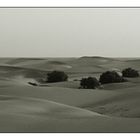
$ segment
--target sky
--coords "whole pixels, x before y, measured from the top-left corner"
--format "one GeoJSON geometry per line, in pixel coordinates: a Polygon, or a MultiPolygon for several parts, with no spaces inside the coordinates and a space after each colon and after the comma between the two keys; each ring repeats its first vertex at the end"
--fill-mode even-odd
{"type": "Polygon", "coordinates": [[[140,57],[140,8],[0,8],[0,57],[70,57],[93,56],[116,57],[140,57]]]}

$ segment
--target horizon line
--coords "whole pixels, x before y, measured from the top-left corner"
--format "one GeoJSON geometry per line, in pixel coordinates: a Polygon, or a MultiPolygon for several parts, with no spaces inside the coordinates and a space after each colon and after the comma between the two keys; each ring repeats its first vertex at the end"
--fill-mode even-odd
{"type": "Polygon", "coordinates": [[[140,6],[0,6],[0,8],[140,8],[140,6]]]}
{"type": "Polygon", "coordinates": [[[106,58],[140,58],[140,56],[123,56],[125,57],[121,56],[113,56],[115,57],[111,56],[98,56],[94,55],[96,56],[0,56],[0,58],[78,58],[87,57],[91,57],[95,58],[93,57],[97,58],[95,57],[106,58]]]}

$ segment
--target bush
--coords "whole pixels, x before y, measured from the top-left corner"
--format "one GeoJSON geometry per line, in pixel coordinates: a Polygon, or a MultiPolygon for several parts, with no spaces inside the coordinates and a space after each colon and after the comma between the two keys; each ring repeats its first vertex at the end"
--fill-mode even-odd
{"type": "Polygon", "coordinates": [[[47,74],[47,82],[54,82],[67,81],[68,77],[67,74],[63,73],[65,72],[59,71],[53,71],[47,74]]]}
{"type": "Polygon", "coordinates": [[[115,71],[108,71],[103,73],[102,72],[102,76],[101,74],[100,77],[99,82],[100,80],[101,84],[114,83],[123,82],[126,80],[115,71]]]}
{"type": "Polygon", "coordinates": [[[95,89],[95,88],[100,86],[100,84],[98,80],[94,77],[90,77],[86,78],[82,78],[82,79],[80,83],[81,88],[88,89],[95,89]]]}
{"type": "Polygon", "coordinates": [[[122,73],[124,77],[131,77],[129,78],[134,77],[138,77],[139,75],[138,71],[131,68],[127,68],[123,70],[122,73]]]}

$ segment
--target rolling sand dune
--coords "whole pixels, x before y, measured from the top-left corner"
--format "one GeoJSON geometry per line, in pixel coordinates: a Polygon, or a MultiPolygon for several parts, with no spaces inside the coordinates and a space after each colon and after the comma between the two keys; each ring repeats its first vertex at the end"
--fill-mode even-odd
{"type": "Polygon", "coordinates": [[[128,82],[103,85],[103,89],[89,90],[91,89],[79,89],[80,82],[74,79],[81,79],[82,77],[95,76],[98,78],[101,73],[107,70],[113,70],[120,71],[128,66],[140,69],[139,59],[104,58],[105,57],[82,57],[80,58],[11,58],[4,58],[0,59],[0,128],[0,132],[140,132],[140,108],[139,110],[140,102],[139,103],[140,95],[140,78],[128,78],[128,82]],[[28,84],[28,82],[37,83],[38,78],[43,78],[50,70],[63,70],[69,75],[69,81],[63,82],[42,84],[38,83],[41,86],[33,86],[28,84]]]}
{"type": "Polygon", "coordinates": [[[42,99],[43,100],[32,98],[22,98],[11,96],[13,97],[7,96],[0,96],[0,110],[1,108],[0,115],[0,121],[1,125],[0,130],[2,132],[52,132],[115,132],[113,131],[122,132],[137,131],[137,128],[138,130],[140,124],[137,119],[132,120],[130,119],[117,118],[111,117],[111,118],[103,115],[103,116],[97,113],[78,108],[73,107],[50,101],[42,99]],[[132,125],[132,128],[127,126],[132,125]],[[111,126],[115,124],[115,127],[111,126]]]}
{"type": "Polygon", "coordinates": [[[35,117],[36,116],[48,118],[57,118],[55,119],[62,118],[75,118],[75,119],[80,117],[85,117],[99,116],[100,114],[94,112],[79,108],[66,105],[46,100],[34,98],[22,98],[11,96],[2,96],[1,94],[0,99],[0,106],[1,112],[12,114],[25,115],[30,116],[30,115],[35,117]]]}
{"type": "Polygon", "coordinates": [[[49,59],[50,58],[18,58],[14,59],[8,61],[7,59],[6,64],[13,66],[21,67],[26,68],[31,68],[43,70],[54,70],[52,69],[61,70],[65,70],[71,68],[71,66],[66,64],[64,60],[64,63],[62,59],[62,61],[49,59]]]}

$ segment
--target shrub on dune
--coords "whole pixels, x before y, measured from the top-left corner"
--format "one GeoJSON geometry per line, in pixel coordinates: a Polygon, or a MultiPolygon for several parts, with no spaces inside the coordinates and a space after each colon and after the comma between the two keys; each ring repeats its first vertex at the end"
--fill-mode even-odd
{"type": "Polygon", "coordinates": [[[100,84],[98,80],[94,77],[90,77],[86,78],[82,78],[82,79],[80,83],[81,88],[88,89],[95,89],[95,88],[100,86],[100,84]]]}
{"type": "Polygon", "coordinates": [[[129,78],[134,77],[138,77],[139,75],[138,71],[134,69],[130,68],[127,68],[123,70],[122,73],[124,77],[131,77],[129,78]]]}
{"type": "Polygon", "coordinates": [[[47,74],[47,82],[56,82],[67,81],[68,77],[67,74],[62,71],[53,71],[47,74]]]}
{"type": "Polygon", "coordinates": [[[126,80],[115,71],[107,71],[105,72],[100,75],[100,79],[99,80],[101,84],[114,83],[124,82],[126,80]]]}

